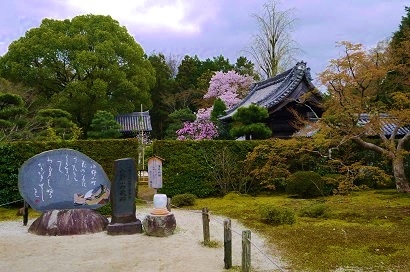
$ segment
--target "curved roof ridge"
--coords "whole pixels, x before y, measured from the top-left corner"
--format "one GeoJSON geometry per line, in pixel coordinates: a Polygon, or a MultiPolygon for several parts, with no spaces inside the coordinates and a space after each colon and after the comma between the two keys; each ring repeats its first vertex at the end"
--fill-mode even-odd
{"type": "Polygon", "coordinates": [[[270,107],[275,105],[282,101],[285,98],[289,96],[294,90],[302,80],[306,70],[306,62],[301,61],[296,64],[291,70],[290,68],[289,76],[289,80],[284,81],[278,88],[276,92],[272,93],[259,102],[266,107],[270,107]],[[266,103],[266,105],[262,104],[266,103]]]}
{"type": "MultiPolygon", "coordinates": [[[[239,107],[255,103],[262,107],[269,108],[278,104],[291,95],[292,95],[304,78],[309,87],[313,86],[311,82],[310,69],[306,67],[306,62],[300,61],[295,66],[276,76],[256,83],[251,85],[251,89],[247,96],[232,108],[226,111],[225,116],[221,117],[222,121],[224,119],[230,118],[239,107]]],[[[296,94],[297,97],[300,94],[296,94]]]]}

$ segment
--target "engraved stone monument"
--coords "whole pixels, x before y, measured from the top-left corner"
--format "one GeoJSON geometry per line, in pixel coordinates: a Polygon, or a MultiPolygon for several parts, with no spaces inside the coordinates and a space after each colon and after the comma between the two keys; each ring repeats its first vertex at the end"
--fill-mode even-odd
{"type": "Polygon", "coordinates": [[[107,227],[107,233],[111,235],[133,234],[142,233],[142,228],[141,221],[137,219],[135,214],[136,210],[135,200],[136,194],[136,185],[137,179],[135,163],[134,159],[130,158],[115,160],[115,179],[112,185],[111,201],[112,213],[112,218],[110,223],[107,227]]]}
{"type": "Polygon", "coordinates": [[[19,178],[18,182],[20,193],[30,206],[35,210],[40,212],[44,212],[55,209],[76,209],[81,208],[96,209],[104,205],[109,202],[110,188],[110,182],[102,167],[96,162],[82,153],[75,150],[63,148],[44,152],[32,157],[23,164],[19,171],[19,178]]]}
{"type": "Polygon", "coordinates": [[[110,182],[102,167],[95,161],[80,152],[70,149],[62,148],[41,153],[27,160],[20,169],[18,183],[20,193],[26,202],[35,210],[43,213],[40,217],[36,219],[30,227],[29,232],[40,235],[66,235],[83,234],[104,231],[109,221],[99,213],[93,210],[98,208],[109,202],[110,194],[110,182]]]}

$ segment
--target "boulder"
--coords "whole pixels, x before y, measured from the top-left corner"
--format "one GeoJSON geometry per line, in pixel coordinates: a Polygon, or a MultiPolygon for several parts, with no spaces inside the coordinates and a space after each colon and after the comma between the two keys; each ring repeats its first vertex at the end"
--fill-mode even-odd
{"type": "Polygon", "coordinates": [[[145,233],[150,236],[164,237],[172,235],[176,227],[176,221],[175,217],[173,213],[170,213],[166,215],[156,215],[150,214],[145,217],[142,223],[145,233]]]}
{"type": "Polygon", "coordinates": [[[34,234],[46,236],[54,236],[75,235],[95,233],[105,231],[109,221],[97,211],[89,209],[67,209],[63,210],[51,210],[44,213],[31,224],[28,231],[34,234]]]}

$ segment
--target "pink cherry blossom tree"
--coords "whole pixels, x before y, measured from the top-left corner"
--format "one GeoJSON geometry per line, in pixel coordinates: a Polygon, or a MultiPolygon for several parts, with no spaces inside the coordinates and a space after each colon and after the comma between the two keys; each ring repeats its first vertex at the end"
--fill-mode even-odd
{"type": "Polygon", "coordinates": [[[225,73],[223,72],[216,72],[214,76],[210,79],[210,85],[207,92],[204,96],[205,99],[214,98],[220,97],[228,109],[232,108],[235,105],[239,102],[245,97],[249,90],[250,85],[255,81],[251,76],[245,75],[241,75],[234,71],[229,71],[225,73]]]}
{"type": "MultiPolygon", "coordinates": [[[[244,76],[239,74],[234,71],[229,71],[227,72],[216,72],[210,81],[210,85],[206,94],[204,95],[204,99],[219,98],[223,101],[228,109],[232,108],[244,98],[249,90],[250,85],[253,83],[254,79],[251,77],[246,75],[244,76]]],[[[197,140],[212,139],[218,137],[218,128],[215,123],[210,120],[210,117],[213,107],[205,109],[199,109],[196,115],[197,117],[195,121],[191,122],[185,122],[184,127],[176,132],[179,140],[192,139],[197,140]]]]}

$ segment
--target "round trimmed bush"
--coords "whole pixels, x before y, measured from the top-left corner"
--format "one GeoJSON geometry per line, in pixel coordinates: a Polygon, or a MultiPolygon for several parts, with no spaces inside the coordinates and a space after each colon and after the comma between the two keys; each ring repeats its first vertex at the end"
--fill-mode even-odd
{"type": "Polygon", "coordinates": [[[260,218],[262,222],[272,225],[279,225],[288,224],[290,225],[296,222],[296,218],[295,213],[291,210],[287,208],[279,207],[272,205],[266,205],[261,207],[259,211],[260,215],[260,218]]]}
{"type": "Polygon", "coordinates": [[[187,206],[191,206],[195,204],[196,196],[192,194],[187,193],[185,194],[180,194],[173,196],[171,201],[172,205],[176,206],[177,207],[187,206]]]}
{"type": "Polygon", "coordinates": [[[308,198],[321,196],[325,195],[324,192],[324,181],[321,176],[317,173],[310,171],[300,171],[294,173],[290,175],[287,179],[286,189],[288,193],[297,195],[304,198],[308,198]]]}

